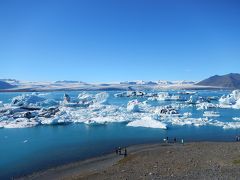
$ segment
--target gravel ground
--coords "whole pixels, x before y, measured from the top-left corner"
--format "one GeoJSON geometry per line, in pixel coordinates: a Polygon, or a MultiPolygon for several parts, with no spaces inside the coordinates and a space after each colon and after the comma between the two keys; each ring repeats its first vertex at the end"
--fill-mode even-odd
{"type": "Polygon", "coordinates": [[[202,142],[200,143],[190,143],[183,146],[178,144],[170,145],[160,145],[144,150],[131,153],[125,158],[117,162],[116,164],[101,171],[83,176],[77,176],[72,179],[99,179],[97,180],[106,179],[161,179],[212,179],[240,179],[240,143],[222,143],[202,142]]]}

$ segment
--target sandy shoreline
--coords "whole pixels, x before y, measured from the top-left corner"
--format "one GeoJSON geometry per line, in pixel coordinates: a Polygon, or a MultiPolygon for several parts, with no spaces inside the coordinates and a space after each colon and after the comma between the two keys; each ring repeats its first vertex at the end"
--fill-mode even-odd
{"type": "Polygon", "coordinates": [[[42,172],[38,172],[20,179],[32,179],[36,180],[41,179],[116,179],[238,179],[240,176],[240,142],[195,142],[185,144],[184,146],[180,144],[165,144],[161,143],[157,144],[148,144],[132,146],[128,147],[128,157],[119,156],[114,152],[105,156],[90,159],[50,169],[42,172]]]}

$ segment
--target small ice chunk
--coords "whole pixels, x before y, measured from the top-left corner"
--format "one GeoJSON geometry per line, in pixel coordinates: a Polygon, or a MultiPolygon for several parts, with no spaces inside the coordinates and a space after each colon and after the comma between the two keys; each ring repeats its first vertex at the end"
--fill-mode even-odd
{"type": "Polygon", "coordinates": [[[233,117],[232,119],[235,121],[240,121],[240,117],[233,117]]]}
{"type": "Polygon", "coordinates": [[[0,108],[3,108],[4,106],[3,102],[1,100],[0,102],[0,108]]]}
{"type": "Polygon", "coordinates": [[[204,117],[218,117],[221,115],[217,112],[211,111],[205,111],[203,114],[204,117]]]}
{"type": "Polygon", "coordinates": [[[187,112],[183,113],[184,118],[185,117],[189,117],[192,116],[192,113],[188,112],[187,112]]]}

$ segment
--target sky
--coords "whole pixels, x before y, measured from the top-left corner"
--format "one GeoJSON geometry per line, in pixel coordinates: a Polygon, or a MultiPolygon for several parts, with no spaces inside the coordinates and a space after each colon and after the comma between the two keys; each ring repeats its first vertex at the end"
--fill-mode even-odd
{"type": "Polygon", "coordinates": [[[201,80],[215,74],[240,73],[240,0],[234,0],[33,0],[0,0],[0,78],[14,78],[19,80],[40,81],[73,80],[79,80],[89,82],[102,82],[134,80],[201,80]]]}

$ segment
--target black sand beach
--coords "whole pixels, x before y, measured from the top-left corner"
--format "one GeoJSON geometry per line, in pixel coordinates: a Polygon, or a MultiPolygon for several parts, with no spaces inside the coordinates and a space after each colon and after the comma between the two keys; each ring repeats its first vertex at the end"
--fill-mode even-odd
{"type": "Polygon", "coordinates": [[[36,173],[20,179],[239,179],[240,175],[240,142],[195,142],[197,143],[175,144],[156,144],[132,146],[127,148],[128,152],[127,157],[117,155],[115,152],[108,155],[58,167],[42,172],[36,173]]]}

